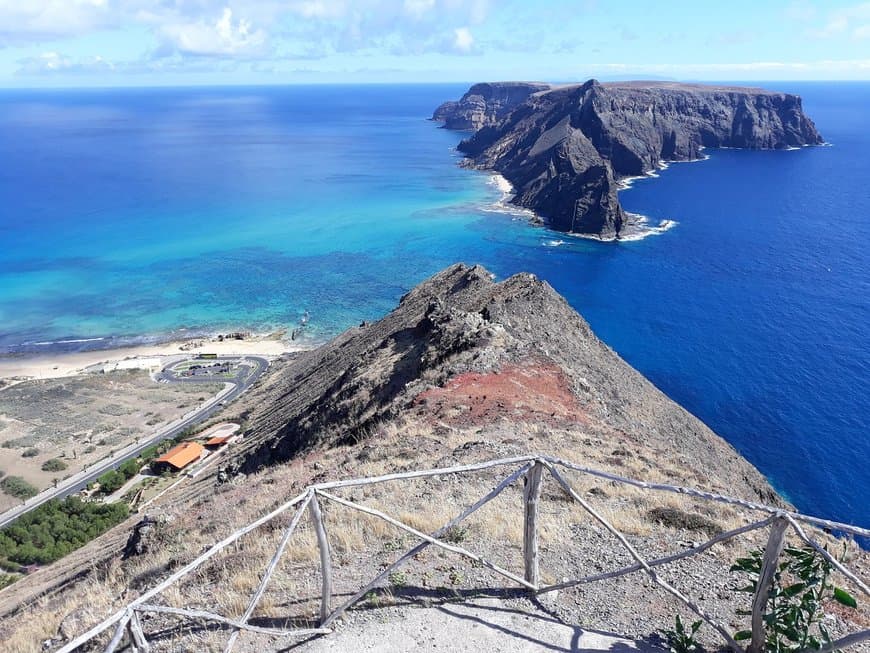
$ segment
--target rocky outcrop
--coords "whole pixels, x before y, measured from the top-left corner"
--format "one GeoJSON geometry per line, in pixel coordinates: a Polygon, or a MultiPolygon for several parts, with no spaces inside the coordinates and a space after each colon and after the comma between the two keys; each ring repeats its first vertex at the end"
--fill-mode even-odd
{"type": "Polygon", "coordinates": [[[433,114],[432,120],[443,122],[446,128],[457,130],[476,130],[496,123],[505,117],[508,113],[534,93],[550,89],[551,85],[535,82],[498,82],[474,84],[458,101],[448,101],[439,106],[433,114]]]}
{"type": "MultiPolygon", "coordinates": [[[[481,125],[473,136],[461,142],[458,149],[469,157],[469,166],[500,172],[515,188],[514,203],[533,210],[554,229],[618,240],[632,229],[634,221],[619,205],[617,194],[620,179],[652,172],[663,162],[699,159],[704,148],[785,149],[824,142],[811,120],[803,113],[800,96],[757,89],[689,84],[636,82],[602,84],[592,79],[582,85],[561,87],[531,94],[497,121],[497,114],[504,111],[503,104],[475,111],[481,125]]],[[[439,115],[446,125],[464,121],[464,109],[441,106],[439,115]]]]}
{"type": "MultiPolygon", "coordinates": [[[[251,473],[274,463],[290,460],[311,448],[330,449],[363,441],[382,424],[420,409],[431,418],[433,407],[453,393],[484,387],[483,395],[461,401],[460,414],[472,418],[488,413],[486,402],[504,404],[501,418],[518,422],[542,395],[542,411],[531,420],[541,426],[554,419],[569,430],[602,428],[646,447],[653,447],[698,469],[716,469],[724,489],[769,501],[779,500],[764,478],[731,447],[698,420],[659,391],[595,336],[586,322],[548,284],[526,273],[498,283],[480,266],[454,265],[424,282],[403,297],[398,307],[379,321],[354,328],[316,350],[305,352],[271,377],[246,399],[250,409],[240,416],[248,425],[243,443],[236,451],[237,471],[251,473]],[[522,387],[519,400],[504,392],[500,385],[522,387]]],[[[458,417],[441,415],[438,423],[453,423],[458,417]]]]}

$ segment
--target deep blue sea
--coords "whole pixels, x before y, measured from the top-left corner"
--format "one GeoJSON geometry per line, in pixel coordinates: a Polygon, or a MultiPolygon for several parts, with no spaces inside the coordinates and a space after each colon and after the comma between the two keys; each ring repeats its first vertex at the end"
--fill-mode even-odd
{"type": "Polygon", "coordinates": [[[461,85],[49,91],[0,91],[0,351],[6,354],[92,348],[240,328],[262,331],[296,326],[307,310],[312,318],[305,337],[318,341],[364,319],[382,316],[412,285],[454,261],[481,262],[502,278],[518,271],[534,271],[566,296],[608,344],[671,396],[729,440],[805,512],[870,526],[870,246],[870,130],[870,84],[788,83],[766,86],[803,95],[805,108],[831,146],[778,152],[712,151],[704,162],[675,164],[621,194],[626,209],[679,224],[665,233],[638,242],[602,244],[546,231],[496,207],[501,196],[488,175],[458,168],[454,148],[460,137],[426,120],[436,105],[465,91],[461,85]]]}

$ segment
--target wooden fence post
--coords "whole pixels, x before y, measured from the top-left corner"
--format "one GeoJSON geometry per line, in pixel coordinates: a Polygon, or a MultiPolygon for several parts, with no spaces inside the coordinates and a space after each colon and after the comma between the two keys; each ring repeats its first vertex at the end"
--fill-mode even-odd
{"type": "Polygon", "coordinates": [[[150,653],[150,647],[144,634],[137,611],[133,609],[130,621],[128,625],[130,639],[132,643],[132,647],[135,653],[150,653]]]}
{"type": "Polygon", "coordinates": [[[332,589],[332,572],[330,548],[321,510],[318,501],[318,493],[314,492],[309,505],[309,509],[317,539],[320,556],[322,581],[320,613],[320,624],[324,623],[330,613],[330,608],[332,589]]]}
{"type": "Polygon", "coordinates": [[[785,532],[789,525],[788,520],[783,516],[778,516],[771,525],[769,537],[764,554],[752,606],[751,625],[751,641],[747,653],[760,653],[764,650],[766,637],[764,621],[764,612],[774,580],[779,558],[785,545],[785,532]]]}
{"type": "Polygon", "coordinates": [[[541,491],[543,464],[537,460],[532,467],[526,474],[523,496],[524,496],[524,576],[526,581],[537,587],[539,583],[539,567],[538,556],[537,523],[538,508],[541,491]]]}

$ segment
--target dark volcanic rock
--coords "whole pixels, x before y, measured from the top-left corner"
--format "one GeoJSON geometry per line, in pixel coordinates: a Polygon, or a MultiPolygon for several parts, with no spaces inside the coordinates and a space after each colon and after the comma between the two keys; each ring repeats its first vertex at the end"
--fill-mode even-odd
{"type": "MultiPolygon", "coordinates": [[[[515,187],[514,203],[533,210],[555,229],[613,239],[624,235],[631,222],[617,200],[618,180],[652,171],[663,162],[699,159],[703,148],[728,147],[755,149],[782,149],[824,142],[810,119],[804,115],[799,96],[756,89],[668,83],[602,83],[592,80],[582,84],[533,93],[497,121],[498,112],[504,113],[504,103],[495,103],[491,110],[477,107],[473,114],[482,127],[458,148],[468,156],[473,167],[498,171],[515,187]]],[[[446,125],[463,122],[468,111],[461,100],[458,106],[438,108],[446,125]]]]}
{"type": "Polygon", "coordinates": [[[433,114],[432,120],[443,122],[446,128],[458,130],[476,130],[484,126],[494,124],[502,119],[514,108],[526,100],[531,94],[549,89],[551,85],[535,82],[498,82],[474,84],[462,97],[459,101],[448,101],[439,106],[433,114]]]}
{"type": "Polygon", "coordinates": [[[249,413],[245,415],[249,434],[237,451],[238,471],[250,473],[266,465],[289,460],[307,449],[355,443],[377,429],[377,425],[411,411],[425,393],[466,374],[504,374],[511,366],[533,362],[537,369],[560,369],[587,428],[592,422],[628,435],[638,441],[696,462],[699,469],[715,468],[732,491],[774,502],[777,497],[760,474],[708,428],[658,390],[595,336],[586,322],[549,285],[528,274],[519,274],[497,284],[484,268],[454,265],[424,282],[403,297],[398,307],[379,321],[354,328],[316,350],[304,352],[248,396],[249,413]]]}

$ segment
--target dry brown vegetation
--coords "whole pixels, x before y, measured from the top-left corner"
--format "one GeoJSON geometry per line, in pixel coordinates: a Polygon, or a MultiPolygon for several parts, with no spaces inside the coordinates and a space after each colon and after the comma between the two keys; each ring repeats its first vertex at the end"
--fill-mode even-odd
{"type": "MultiPolygon", "coordinates": [[[[145,371],[132,370],[100,374],[90,374],[58,379],[25,381],[0,390],[0,471],[20,476],[40,489],[47,488],[52,482],[73,474],[144,436],[151,434],[219,391],[222,386],[217,384],[192,385],[155,383],[145,371]],[[53,472],[41,469],[47,460],[61,458],[67,466],[65,470],[53,472]]],[[[0,493],[0,511],[19,503],[13,498],[0,493]]]]}
{"type": "MultiPolygon", "coordinates": [[[[543,428],[534,425],[498,423],[469,430],[407,418],[382,425],[369,442],[310,454],[294,463],[219,486],[207,478],[179,491],[188,493],[184,504],[174,491],[159,505],[167,520],[161,524],[147,555],[97,566],[85,580],[52,597],[46,597],[4,622],[1,633],[12,650],[35,651],[61,630],[67,637],[79,632],[132,599],[212,543],[299,492],[305,485],[330,478],[371,476],[399,470],[467,463],[533,451],[547,452],[597,468],[629,476],[644,476],[646,451],[616,455],[607,434],[543,428]]],[[[651,559],[707,539],[706,533],[664,525],[649,516],[651,509],[666,507],[681,514],[701,516],[726,530],[758,518],[739,509],[701,502],[683,496],[648,492],[574,472],[565,475],[579,492],[651,559]]],[[[289,512],[238,541],[160,596],[159,602],[170,606],[208,609],[234,618],[241,615],[293,512],[289,512]]],[[[549,582],[615,569],[633,562],[613,538],[550,480],[545,480],[540,527],[542,577],[549,582]]],[[[511,470],[495,469],[466,476],[452,475],[339,490],[335,494],[386,512],[420,531],[432,532],[498,483],[511,470]]],[[[639,574],[627,578],[562,591],[551,609],[563,619],[583,618],[588,627],[604,626],[633,636],[650,635],[652,624],[664,628],[681,607],[639,574]],[[611,607],[606,597],[614,592],[633,597],[631,612],[611,607]]],[[[322,503],[336,567],[334,604],[341,601],[416,543],[415,539],[378,519],[329,502],[322,503]]],[[[510,582],[462,558],[429,546],[358,606],[359,615],[383,605],[422,605],[506,587],[510,582]]],[[[319,598],[318,552],[308,519],[303,519],[253,619],[262,625],[315,624],[319,598]]],[[[764,542],[764,532],[740,538],[662,570],[663,577],[696,598],[731,628],[743,627],[733,610],[745,599],[733,592],[738,579],[727,571],[732,560],[764,542]]],[[[452,538],[515,573],[522,574],[522,503],[520,486],[513,487],[468,519],[452,538]]],[[[219,650],[230,632],[217,628],[181,629],[179,620],[155,616],[143,622],[147,632],[156,634],[157,650],[219,650]]],[[[239,650],[260,650],[275,639],[243,633],[239,650]]],[[[680,470],[666,466],[646,478],[674,481],[680,470]]],[[[864,558],[851,548],[848,559],[866,570],[864,558]]],[[[841,626],[855,615],[837,615],[841,626]]],[[[704,637],[713,644],[712,630],[704,637]]],[[[866,610],[856,620],[868,619],[866,610]]]]}

